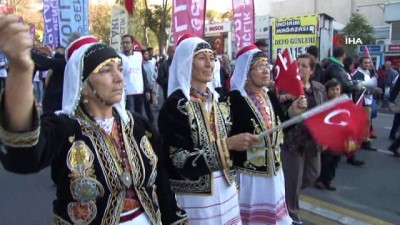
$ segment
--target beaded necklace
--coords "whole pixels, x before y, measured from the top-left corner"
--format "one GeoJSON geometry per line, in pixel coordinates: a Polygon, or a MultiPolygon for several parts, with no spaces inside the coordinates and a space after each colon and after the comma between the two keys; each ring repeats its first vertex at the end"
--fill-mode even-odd
{"type": "Polygon", "coordinates": [[[266,125],[267,129],[271,129],[272,125],[271,123],[270,112],[270,107],[269,103],[266,99],[264,95],[265,94],[263,90],[261,93],[255,93],[248,90],[246,90],[246,92],[249,97],[252,101],[253,103],[261,114],[266,125]]]}
{"type": "Polygon", "coordinates": [[[196,93],[196,94],[201,96],[205,98],[208,98],[210,94],[207,92],[202,92],[195,88],[191,87],[190,90],[190,92],[196,93]]]}
{"type": "Polygon", "coordinates": [[[92,116],[81,106],[78,111],[78,114],[80,114],[90,122],[94,126],[98,128],[102,134],[103,137],[106,144],[106,147],[110,152],[115,163],[117,168],[118,175],[125,188],[125,192],[126,196],[123,208],[123,212],[132,210],[138,207],[140,207],[140,203],[137,197],[135,189],[132,185],[133,184],[133,180],[131,176],[131,167],[129,163],[128,157],[125,144],[123,137],[123,132],[119,115],[113,109],[114,124],[113,122],[111,133],[109,134],[98,124],[95,121],[94,117],[92,116]]]}
{"type": "Polygon", "coordinates": [[[123,211],[129,211],[134,209],[140,206],[140,204],[138,200],[137,201],[137,196],[133,188],[131,187],[132,183],[132,179],[130,175],[132,170],[129,163],[127,163],[127,154],[122,135],[122,131],[121,124],[120,120],[115,120],[113,128],[111,135],[111,138],[117,148],[119,156],[119,161],[123,171],[124,171],[120,178],[124,184],[127,188],[126,193],[126,198],[124,204],[123,211]]]}
{"type": "Polygon", "coordinates": [[[198,100],[204,105],[205,109],[206,107],[207,115],[204,115],[207,117],[210,126],[210,130],[212,133],[212,135],[215,139],[217,134],[216,130],[216,126],[214,116],[214,109],[212,99],[210,99],[211,94],[209,93],[203,93],[197,90],[198,89],[191,88],[190,97],[198,100]]]}

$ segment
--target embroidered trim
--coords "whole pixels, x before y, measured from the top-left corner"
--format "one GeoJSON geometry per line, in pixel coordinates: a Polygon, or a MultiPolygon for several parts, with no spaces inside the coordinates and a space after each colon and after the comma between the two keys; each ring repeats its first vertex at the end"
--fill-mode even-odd
{"type": "Polygon", "coordinates": [[[150,187],[155,183],[157,175],[157,165],[158,159],[153,149],[151,144],[148,139],[147,136],[143,136],[140,142],[140,148],[144,154],[150,161],[150,165],[152,166],[152,170],[148,181],[146,186],[149,187],[150,187]]]}
{"type": "Polygon", "coordinates": [[[110,192],[107,203],[102,220],[102,225],[109,224],[118,224],[119,222],[120,215],[123,209],[123,205],[125,197],[125,192],[121,191],[124,188],[118,177],[118,172],[110,152],[108,150],[103,137],[100,129],[93,129],[93,127],[97,125],[89,119],[82,111],[78,106],[76,113],[77,119],[81,126],[83,135],[87,136],[90,140],[94,148],[93,151],[96,155],[96,158],[99,164],[102,171],[101,172],[104,176],[107,187],[110,192]]]}
{"type": "MultiPolygon", "coordinates": [[[[10,132],[4,129],[2,122],[0,125],[0,140],[4,145],[17,148],[19,147],[24,148],[28,148],[33,146],[37,144],[39,140],[40,130],[40,126],[36,129],[32,131],[24,132],[10,132]]],[[[1,90],[0,91],[0,105],[3,105],[4,99],[5,89],[1,90]]],[[[34,117],[35,115],[40,123],[40,119],[38,116],[38,110],[36,104],[35,104],[33,108],[34,112],[33,113],[34,117]]],[[[2,107],[2,112],[4,115],[4,110],[2,107]]],[[[1,116],[0,119],[4,119],[1,116]]]]}
{"type": "Polygon", "coordinates": [[[39,139],[40,131],[40,126],[36,129],[32,131],[20,133],[10,132],[5,130],[1,124],[0,126],[0,139],[3,144],[7,146],[14,147],[21,147],[25,148],[34,146],[38,143],[39,139]]]}
{"type": "Polygon", "coordinates": [[[86,202],[72,202],[68,204],[68,214],[70,218],[74,224],[89,224],[93,221],[97,214],[97,209],[96,205],[94,201],[90,201],[86,202]]]}
{"type": "Polygon", "coordinates": [[[212,179],[211,174],[209,175],[200,176],[198,180],[180,180],[170,179],[171,187],[172,191],[173,191],[177,194],[203,194],[212,195],[212,179]]]}
{"type": "Polygon", "coordinates": [[[188,112],[190,118],[191,114],[192,116],[191,121],[195,120],[198,127],[197,131],[192,130],[192,134],[197,133],[198,138],[198,142],[193,142],[194,146],[201,146],[202,148],[200,152],[204,157],[206,163],[210,171],[217,171],[222,167],[219,162],[220,162],[220,157],[217,149],[215,144],[211,140],[211,132],[209,124],[205,123],[206,117],[206,113],[200,102],[193,101],[189,101],[189,103],[186,111],[188,112]]]}
{"type": "Polygon", "coordinates": [[[184,219],[182,219],[175,222],[169,225],[188,225],[189,223],[188,219],[186,218],[184,219]]]}
{"type": "MultiPolygon", "coordinates": [[[[218,146],[218,140],[221,140],[227,137],[226,122],[216,101],[211,102],[214,112],[213,114],[216,128],[215,130],[216,136],[214,137],[207,121],[209,114],[205,109],[202,102],[194,100],[188,101],[185,99],[180,99],[178,102],[177,109],[183,114],[188,116],[188,122],[191,129],[191,137],[194,147],[193,152],[174,146],[170,146],[169,152],[174,166],[177,168],[183,168],[189,157],[195,157],[192,162],[193,167],[197,166],[196,162],[198,158],[203,157],[210,171],[216,171],[224,169],[221,159],[225,155],[220,155],[218,146]]],[[[197,180],[191,180],[183,178],[182,180],[175,180],[171,179],[171,188],[175,193],[206,194],[211,194],[212,190],[212,179],[211,174],[202,176],[197,180]]],[[[224,173],[226,181],[230,185],[234,182],[235,178],[229,173],[224,173]]],[[[224,145],[223,141],[219,143],[220,145],[224,145]]],[[[224,110],[227,114],[228,109],[224,110]]]]}
{"type": "Polygon", "coordinates": [[[73,225],[71,224],[70,223],[66,221],[62,218],[59,216],[55,214],[54,213],[53,224],[54,225],[73,225]]]}
{"type": "MultiPolygon", "coordinates": [[[[265,152],[265,166],[262,166],[261,163],[253,166],[254,160],[252,164],[250,159],[248,159],[244,162],[243,167],[236,166],[237,170],[239,170],[249,174],[265,174],[268,176],[272,176],[272,171],[276,174],[280,169],[282,164],[280,158],[280,147],[282,135],[283,135],[281,129],[279,131],[272,133],[272,137],[269,135],[264,138],[264,144],[263,148],[265,152]],[[257,171],[257,169],[260,169],[264,167],[266,171],[257,171]]],[[[254,128],[254,134],[267,130],[267,127],[260,112],[248,95],[247,97],[244,97],[246,101],[257,121],[251,118],[254,128]]],[[[272,104],[269,98],[266,89],[264,97],[266,101],[270,105],[269,114],[271,122],[272,128],[276,125],[280,123],[279,118],[276,118],[275,115],[274,110],[272,110],[272,104]]]]}
{"type": "MultiPolygon", "coordinates": [[[[131,124],[124,129],[123,136],[124,140],[127,144],[127,153],[132,172],[134,183],[134,187],[138,198],[144,210],[153,224],[161,224],[161,216],[160,209],[155,210],[153,202],[151,200],[152,198],[147,194],[144,182],[146,177],[144,164],[140,150],[136,142],[135,138],[127,138],[130,137],[134,137],[133,130],[134,132],[134,120],[132,114],[128,112],[128,116],[130,117],[131,124]],[[141,187],[140,189],[136,187],[141,187]]],[[[158,160],[155,155],[155,162],[158,160]]],[[[152,178],[150,176],[148,184],[152,178]]],[[[149,149],[145,151],[151,151],[149,149]]],[[[146,154],[144,150],[143,152],[145,154],[146,154]]],[[[156,162],[154,166],[156,167],[156,162]]],[[[154,156],[155,154],[153,150],[154,156]]]]}

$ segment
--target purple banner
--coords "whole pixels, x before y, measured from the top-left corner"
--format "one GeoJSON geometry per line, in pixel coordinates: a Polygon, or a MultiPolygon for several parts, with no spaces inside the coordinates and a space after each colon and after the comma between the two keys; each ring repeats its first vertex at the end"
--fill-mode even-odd
{"type": "Polygon", "coordinates": [[[58,11],[58,7],[57,0],[43,0],[43,14],[45,26],[45,43],[48,44],[54,49],[59,45],[59,30],[58,11]]]}

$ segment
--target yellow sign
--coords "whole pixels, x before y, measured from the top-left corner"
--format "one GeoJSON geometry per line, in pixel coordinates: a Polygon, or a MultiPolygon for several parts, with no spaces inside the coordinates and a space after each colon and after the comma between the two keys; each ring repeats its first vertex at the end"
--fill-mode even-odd
{"type": "Polygon", "coordinates": [[[273,22],[272,29],[272,41],[273,59],[276,59],[276,56],[286,48],[290,48],[293,56],[297,57],[302,54],[306,53],[306,48],[312,45],[318,46],[318,15],[310,15],[306,16],[302,16],[286,18],[275,18],[273,22]]]}

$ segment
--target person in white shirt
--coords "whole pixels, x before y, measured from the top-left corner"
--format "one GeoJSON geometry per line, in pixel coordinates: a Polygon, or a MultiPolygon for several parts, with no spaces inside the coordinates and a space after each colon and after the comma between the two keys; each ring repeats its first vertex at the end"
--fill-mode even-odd
{"type": "Polygon", "coordinates": [[[154,49],[151,47],[149,47],[146,49],[149,55],[149,59],[155,68],[156,68],[156,66],[157,60],[155,55],[154,54],[154,49]]]}
{"type": "MultiPolygon", "coordinates": [[[[354,80],[358,80],[362,82],[361,84],[366,88],[366,90],[363,95],[364,95],[364,102],[363,107],[367,113],[369,118],[371,118],[371,112],[371,107],[373,100],[373,95],[378,88],[377,87],[377,81],[375,77],[370,73],[369,69],[371,66],[371,61],[369,57],[361,57],[359,61],[359,67],[358,67],[356,72],[353,76],[352,79],[354,80]]],[[[363,142],[362,147],[363,149],[375,151],[377,149],[372,147],[369,138],[363,142]]],[[[359,93],[355,95],[355,99],[356,101],[361,97],[359,93]]],[[[369,122],[371,123],[371,119],[370,120],[369,122]]]]}
{"type": "MultiPolygon", "coordinates": [[[[157,83],[156,82],[157,74],[155,68],[155,66],[149,56],[149,52],[146,50],[142,50],[143,58],[144,59],[143,66],[144,70],[146,74],[146,79],[148,80],[149,84],[149,90],[151,94],[155,93],[156,95],[156,87],[157,83]]],[[[144,100],[144,106],[145,110],[148,120],[152,123],[154,122],[154,118],[153,113],[150,106],[153,102],[154,103],[152,98],[144,100]]]]}
{"type": "Polygon", "coordinates": [[[148,91],[148,84],[142,64],[143,62],[143,58],[141,52],[135,51],[133,50],[134,37],[130,35],[124,35],[122,38],[122,44],[123,52],[119,54],[123,61],[123,71],[125,83],[126,105],[126,109],[133,111],[141,115],[143,111],[144,102],[145,98],[150,100],[150,94],[148,91]]]}

